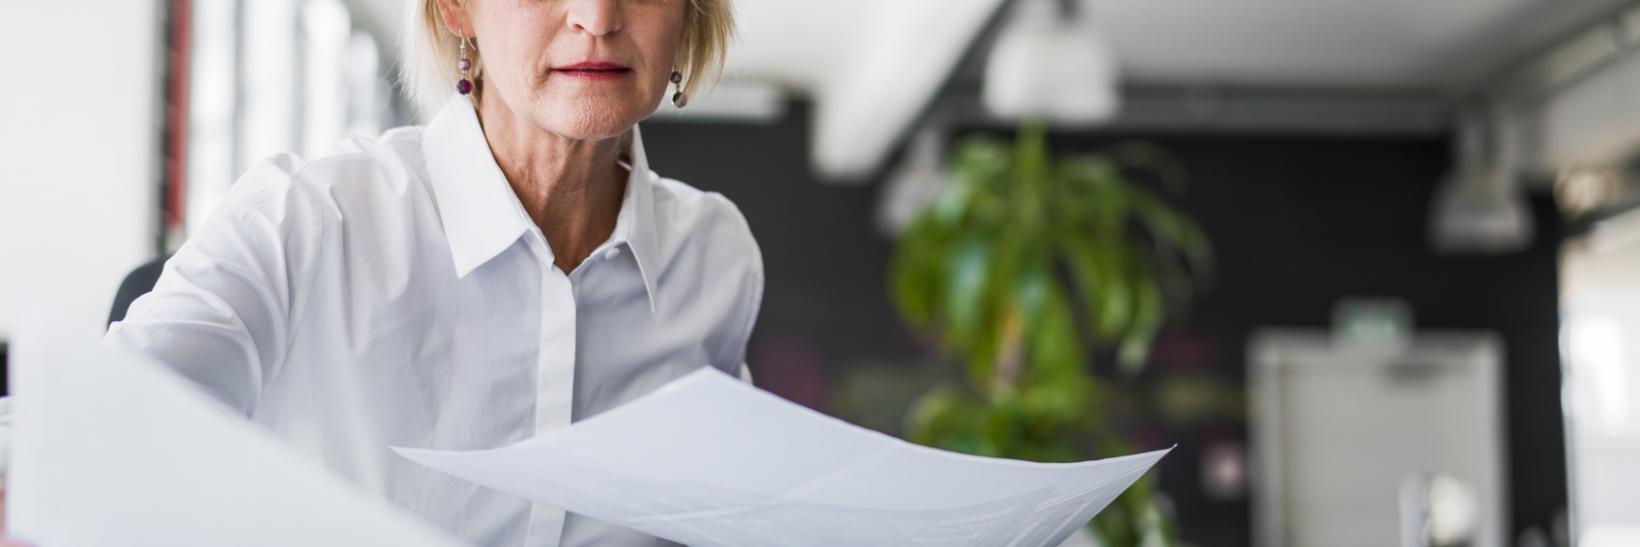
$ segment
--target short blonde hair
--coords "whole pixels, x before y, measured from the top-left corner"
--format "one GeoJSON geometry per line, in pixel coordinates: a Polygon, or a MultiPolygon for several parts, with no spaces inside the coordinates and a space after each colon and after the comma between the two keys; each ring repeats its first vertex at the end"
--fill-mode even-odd
{"type": "MultiPolygon", "coordinates": [[[[401,41],[401,84],[410,98],[425,107],[435,108],[453,92],[460,73],[457,64],[460,57],[461,38],[450,31],[438,9],[437,0],[409,0],[401,41]]],[[[683,35],[675,62],[684,79],[681,85],[685,93],[692,95],[707,82],[715,82],[721,73],[728,44],[734,31],[733,15],[729,0],[683,0],[688,4],[685,13],[683,35]]],[[[475,84],[481,81],[483,69],[482,55],[474,48],[468,52],[471,63],[470,75],[475,84]]],[[[460,5],[473,0],[452,0],[460,5]]]]}

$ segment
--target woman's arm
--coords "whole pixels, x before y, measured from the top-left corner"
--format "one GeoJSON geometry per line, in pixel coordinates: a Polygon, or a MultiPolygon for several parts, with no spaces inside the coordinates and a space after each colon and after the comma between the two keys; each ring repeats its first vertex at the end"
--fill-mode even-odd
{"type": "Polygon", "coordinates": [[[169,366],[229,406],[247,414],[255,407],[264,380],[274,375],[284,361],[292,328],[303,307],[302,299],[320,253],[328,212],[316,192],[298,185],[296,157],[286,155],[260,163],[243,176],[207,222],[168,262],[153,291],[133,302],[124,320],[111,326],[104,342],[139,352],[169,366]]]}

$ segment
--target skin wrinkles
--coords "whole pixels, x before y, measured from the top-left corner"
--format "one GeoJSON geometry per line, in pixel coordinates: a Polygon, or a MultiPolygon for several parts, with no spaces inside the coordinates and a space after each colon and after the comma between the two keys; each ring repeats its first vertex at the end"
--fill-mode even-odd
{"type": "Polygon", "coordinates": [[[563,272],[572,272],[614,229],[628,175],[616,162],[629,145],[633,126],[654,112],[667,90],[681,40],[686,0],[466,0],[437,0],[450,32],[471,38],[482,55],[483,75],[476,92],[478,116],[495,159],[532,220],[539,226],[553,252],[555,265],[563,272]],[[625,76],[612,81],[578,78],[557,69],[587,61],[614,63],[631,69],[625,76]]]}

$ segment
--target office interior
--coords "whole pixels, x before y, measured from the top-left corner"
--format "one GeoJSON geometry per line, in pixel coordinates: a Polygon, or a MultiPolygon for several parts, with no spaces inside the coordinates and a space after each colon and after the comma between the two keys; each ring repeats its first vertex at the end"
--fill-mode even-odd
{"type": "MultiPolygon", "coordinates": [[[[1640,23],[1640,3],[1626,0],[1496,0],[1489,2],[1242,0],[738,0],[738,33],[719,83],[681,109],[666,103],[641,126],[650,162],[659,173],[729,197],[745,216],[763,252],[767,287],[747,358],[758,387],[856,425],[929,442],[928,395],[944,385],[972,391],[972,363],[1009,357],[915,311],[915,259],[981,272],[1000,258],[964,263],[950,244],[931,248],[918,222],[955,199],[985,153],[1083,159],[1104,167],[1095,183],[1134,189],[1159,207],[1114,213],[1124,242],[1088,241],[1170,265],[1145,271],[1111,292],[1089,289],[1074,256],[1046,262],[1077,343],[1078,375],[1093,387],[1082,416],[1098,446],[1045,456],[1086,459],[1178,445],[1149,477],[1143,502],[1096,530],[1106,545],[1491,545],[1608,547],[1640,544],[1640,348],[1640,23]],[[1113,334],[1092,325],[1114,299],[1122,300],[1113,334]]],[[[319,156],[343,139],[425,122],[431,111],[404,95],[397,65],[403,6],[399,0],[126,0],[18,3],[0,51],[15,74],[0,100],[0,346],[43,310],[91,329],[107,325],[123,283],[188,240],[246,167],[277,152],[319,156]]],[[[1003,445],[965,446],[983,454],[1016,456],[1003,445]]],[[[946,283],[938,299],[964,296],[946,283]]]]}

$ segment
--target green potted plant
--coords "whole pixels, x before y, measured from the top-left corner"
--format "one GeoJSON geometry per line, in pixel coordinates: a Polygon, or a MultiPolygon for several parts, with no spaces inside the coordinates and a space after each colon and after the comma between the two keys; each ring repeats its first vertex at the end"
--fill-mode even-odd
{"type": "MultiPolygon", "coordinates": [[[[938,199],[918,214],[899,237],[890,267],[890,293],[903,320],[931,337],[959,366],[958,380],[934,388],[914,403],[905,427],[912,442],[973,454],[1041,461],[1073,461],[1127,452],[1124,441],[1104,424],[1099,382],[1090,365],[1095,349],[1110,347],[1121,372],[1134,373],[1146,363],[1150,343],[1174,307],[1184,302],[1209,272],[1212,260],[1209,242],[1198,225],[1132,177],[1141,172],[1156,174],[1163,184],[1180,184],[1181,171],[1156,148],[1138,144],[1120,145],[1104,152],[1054,158],[1049,154],[1043,125],[1027,122],[1012,145],[988,139],[969,139],[954,150],[949,184],[938,199]]],[[[1089,531],[1104,545],[1171,544],[1171,520],[1157,507],[1154,481],[1147,477],[1096,518],[1089,531]]]]}

